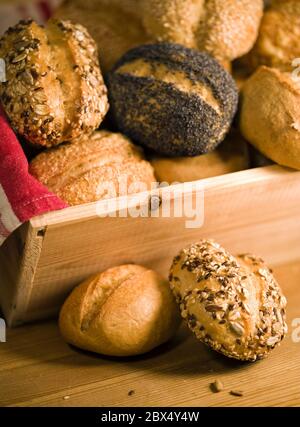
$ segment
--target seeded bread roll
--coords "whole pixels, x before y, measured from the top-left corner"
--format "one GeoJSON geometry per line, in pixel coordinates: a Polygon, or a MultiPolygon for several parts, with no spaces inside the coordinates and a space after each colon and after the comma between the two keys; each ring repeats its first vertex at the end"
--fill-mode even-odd
{"type": "Polygon", "coordinates": [[[285,320],[286,299],[270,270],[262,260],[252,255],[241,255],[237,257],[233,257],[218,244],[209,240],[204,240],[183,250],[174,259],[170,272],[170,284],[177,301],[180,305],[182,316],[197,338],[215,350],[229,357],[244,361],[253,361],[266,357],[281,341],[287,332],[287,326],[285,320]]]}
{"type": "Polygon", "coordinates": [[[119,129],[137,142],[150,148],[161,154],[172,156],[194,156],[211,151],[223,140],[230,127],[237,108],[238,96],[235,84],[231,76],[209,55],[175,44],[162,43],[158,44],[141,46],[130,51],[122,57],[108,76],[109,93],[112,115],[119,129]]]}
{"type": "Polygon", "coordinates": [[[149,35],[147,35],[140,18],[139,7],[139,0],[91,0],[87,1],[83,0],[68,0],[56,11],[55,17],[61,19],[68,19],[73,22],[77,22],[85,26],[97,43],[100,55],[101,70],[105,73],[110,70],[120,57],[133,47],[144,44],[151,39],[149,35]]]}
{"type": "Polygon", "coordinates": [[[218,59],[221,63],[228,62],[249,52],[256,40],[263,10],[263,0],[149,0],[142,0],[144,24],[148,32],[157,40],[178,43],[191,48],[197,48],[202,51],[206,51],[218,59]]]}
{"type": "Polygon", "coordinates": [[[243,135],[248,141],[264,155],[278,164],[300,170],[300,87],[299,82],[294,81],[290,73],[283,73],[276,69],[266,67],[262,66],[250,78],[243,87],[241,99],[240,120],[240,128],[243,135]]]}
{"type": "Polygon", "coordinates": [[[112,268],[92,278],[75,288],[62,307],[59,319],[59,324],[62,335],[67,342],[83,349],[111,356],[131,356],[145,353],[166,342],[175,334],[180,322],[180,317],[177,305],[167,282],[154,272],[143,267],[135,265],[125,265],[112,268]]]}
{"type": "Polygon", "coordinates": [[[300,64],[292,65],[292,61],[300,57],[300,46],[299,42],[300,30],[300,4],[299,0],[273,0],[263,17],[257,41],[253,49],[247,57],[247,60],[251,69],[255,69],[259,66],[264,65],[277,68],[283,71],[291,71],[296,68],[300,64]]]}
{"type": "Polygon", "coordinates": [[[231,132],[222,144],[215,150],[209,153],[194,157],[180,157],[176,158],[160,157],[155,157],[150,160],[155,172],[155,175],[160,182],[166,182],[170,184],[174,182],[190,182],[205,178],[213,177],[244,170],[249,168],[249,160],[248,147],[246,141],[236,132],[231,132]]]}
{"type": "Polygon", "coordinates": [[[74,25],[69,22],[50,20],[45,28],[32,21],[22,21],[17,25],[6,32],[0,41],[0,56],[6,60],[6,73],[7,81],[0,84],[0,97],[6,112],[15,131],[34,144],[49,147],[90,134],[99,126],[108,109],[107,91],[99,67],[97,49],[95,44],[85,28],[78,24],[74,25]]]}
{"type": "Polygon", "coordinates": [[[84,138],[71,144],[65,144],[40,154],[30,163],[30,173],[51,190],[70,205],[77,205],[125,195],[149,190],[154,186],[156,180],[151,165],[144,159],[142,149],[133,145],[124,135],[103,131],[97,131],[93,136],[84,138]]]}
{"type": "Polygon", "coordinates": [[[100,61],[104,71],[108,71],[126,51],[141,44],[160,41],[178,43],[190,48],[206,51],[217,58],[226,69],[230,70],[230,61],[247,53],[253,46],[256,39],[263,9],[263,0],[138,0],[66,0],[54,16],[60,19],[68,19],[86,26],[97,42],[100,52],[100,61]]]}

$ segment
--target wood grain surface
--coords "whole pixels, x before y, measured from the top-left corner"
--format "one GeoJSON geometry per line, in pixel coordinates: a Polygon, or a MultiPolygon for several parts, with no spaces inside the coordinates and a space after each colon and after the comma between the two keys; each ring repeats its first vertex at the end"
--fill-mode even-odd
{"type": "Polygon", "coordinates": [[[118,359],[104,357],[76,350],[65,344],[61,338],[55,321],[29,325],[8,331],[7,343],[0,344],[0,406],[184,406],[300,406],[300,342],[295,342],[300,335],[292,325],[293,320],[300,317],[300,261],[275,268],[275,274],[288,298],[288,316],[289,334],[280,347],[273,352],[268,359],[252,364],[235,362],[211,351],[199,342],[183,327],[177,337],[171,342],[142,357],[118,359]],[[210,390],[210,383],[219,378],[225,385],[225,390],[215,395],[210,390]],[[229,394],[230,390],[243,390],[243,397],[236,397],[229,394]],[[130,390],[134,390],[134,394],[128,395],[130,390]]]}
{"type": "MultiPolygon", "coordinates": [[[[133,262],[154,269],[163,274],[167,274],[173,258],[182,247],[203,238],[213,238],[234,254],[252,252],[263,257],[267,262],[275,265],[293,261],[300,256],[300,229],[299,224],[300,202],[300,172],[277,166],[272,166],[234,173],[179,186],[166,187],[160,191],[160,197],[170,202],[170,215],[163,217],[161,208],[155,212],[155,217],[120,217],[121,208],[109,207],[108,212],[118,215],[101,217],[106,201],[73,207],[57,212],[50,213],[33,219],[6,242],[0,250],[0,302],[6,318],[11,326],[56,315],[60,306],[73,287],[88,277],[113,266],[133,262]],[[198,212],[203,213],[204,223],[197,228],[187,228],[187,216],[174,214],[174,207],[182,197],[181,206],[194,205],[199,201],[198,212]],[[19,247],[22,253],[16,258],[15,253],[19,247]]],[[[123,200],[131,207],[137,205],[136,195],[123,200]]],[[[144,193],[142,201],[143,206],[148,210],[150,193],[144,193]]]]}

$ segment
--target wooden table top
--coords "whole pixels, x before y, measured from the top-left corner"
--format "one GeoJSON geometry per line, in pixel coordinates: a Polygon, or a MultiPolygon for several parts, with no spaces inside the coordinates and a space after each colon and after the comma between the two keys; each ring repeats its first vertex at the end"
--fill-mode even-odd
{"type": "Polygon", "coordinates": [[[195,406],[300,406],[300,342],[292,338],[300,335],[292,325],[293,320],[300,317],[300,262],[275,269],[275,273],[289,300],[288,309],[289,335],[268,359],[253,364],[241,363],[228,359],[211,351],[199,342],[183,327],[177,337],[171,342],[143,357],[116,359],[103,357],[76,350],[68,346],[60,337],[56,322],[52,321],[44,323],[29,325],[8,331],[7,342],[0,344],[0,406],[195,406]],[[211,392],[209,385],[217,378],[224,382],[225,390],[217,394],[211,392]],[[229,394],[230,390],[242,390],[245,394],[241,397],[236,397],[229,394]]]}

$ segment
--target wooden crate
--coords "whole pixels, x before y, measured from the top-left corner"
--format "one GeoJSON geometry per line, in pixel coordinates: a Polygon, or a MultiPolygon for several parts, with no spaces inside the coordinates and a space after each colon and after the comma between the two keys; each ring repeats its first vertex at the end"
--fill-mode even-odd
{"type": "MultiPolygon", "coordinates": [[[[173,215],[167,219],[158,214],[161,207],[156,213],[156,217],[99,217],[99,208],[101,214],[101,205],[95,203],[71,208],[34,218],[12,235],[0,250],[0,304],[9,326],[15,326],[23,323],[56,315],[62,303],[72,288],[91,275],[112,266],[135,262],[154,269],[166,275],[174,255],[185,245],[203,238],[213,238],[234,253],[252,252],[262,256],[272,265],[278,265],[300,259],[300,172],[277,166],[270,166],[199,181],[200,189],[194,190],[195,183],[191,183],[180,189],[193,200],[204,190],[204,225],[199,228],[186,228],[186,218],[173,215]]],[[[161,189],[161,198],[168,194],[173,206],[177,198],[170,193],[170,188],[161,189]]],[[[144,202],[148,204],[149,193],[144,202]]],[[[130,199],[129,204],[135,204],[134,200],[130,199]]]]}

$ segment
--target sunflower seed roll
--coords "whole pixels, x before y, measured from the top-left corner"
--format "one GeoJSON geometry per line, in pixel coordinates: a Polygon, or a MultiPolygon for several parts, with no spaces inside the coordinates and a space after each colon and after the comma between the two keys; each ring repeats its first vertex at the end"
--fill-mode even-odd
{"type": "Polygon", "coordinates": [[[159,153],[171,156],[193,156],[211,151],[223,140],[230,127],[237,108],[238,96],[235,84],[231,76],[211,57],[207,54],[175,44],[164,43],[141,46],[130,51],[122,57],[108,77],[109,93],[113,117],[119,129],[138,143],[153,149],[159,153]]]}
{"type": "Polygon", "coordinates": [[[15,131],[34,144],[50,147],[92,133],[100,124],[108,109],[107,90],[104,84],[99,65],[96,44],[82,25],[74,25],[67,21],[50,20],[45,28],[32,21],[22,21],[17,25],[6,32],[0,41],[0,56],[6,61],[6,82],[0,85],[0,97],[7,114],[15,131]]]}
{"type": "Polygon", "coordinates": [[[245,361],[253,361],[266,357],[281,341],[287,332],[287,326],[285,320],[286,299],[283,294],[271,271],[261,259],[252,255],[242,255],[234,258],[218,244],[209,240],[204,240],[182,250],[174,259],[169,278],[171,287],[181,309],[182,316],[197,338],[215,350],[229,357],[245,361]]]}

